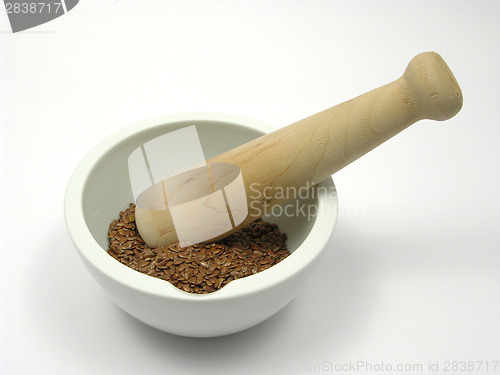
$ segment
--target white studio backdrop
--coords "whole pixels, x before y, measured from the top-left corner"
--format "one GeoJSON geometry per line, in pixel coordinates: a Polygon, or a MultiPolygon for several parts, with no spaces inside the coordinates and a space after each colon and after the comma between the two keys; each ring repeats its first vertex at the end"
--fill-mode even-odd
{"type": "Polygon", "coordinates": [[[3,259],[0,275],[0,374],[166,373],[204,374],[377,373],[382,363],[392,365],[394,373],[459,373],[463,361],[469,373],[500,374],[500,300],[500,249],[497,230],[500,206],[498,106],[496,102],[500,60],[499,1],[475,1],[101,1],[84,0],[64,16],[32,29],[12,34],[5,11],[0,6],[0,174],[5,205],[2,213],[3,259]],[[63,196],[69,178],[78,161],[100,140],[134,122],[169,113],[200,111],[231,113],[250,117],[282,127],[400,77],[411,58],[423,51],[437,51],[446,60],[463,89],[464,107],[456,117],[444,123],[421,121],[335,175],[340,205],[339,223],[323,261],[296,300],[278,314],[255,328],[228,337],[200,340],[176,337],[153,329],[129,317],[110,302],[83,266],[67,234],[62,213],[63,196]],[[338,371],[340,365],[360,365],[338,371]]]}

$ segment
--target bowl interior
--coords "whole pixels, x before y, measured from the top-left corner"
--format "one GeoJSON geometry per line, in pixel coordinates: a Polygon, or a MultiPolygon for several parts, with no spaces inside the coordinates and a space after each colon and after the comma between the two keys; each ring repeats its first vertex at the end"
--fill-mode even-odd
{"type": "MultiPolygon", "coordinates": [[[[129,179],[128,164],[128,158],[131,152],[142,144],[160,135],[185,127],[195,125],[198,133],[204,154],[207,159],[261,136],[265,133],[251,127],[232,122],[205,120],[195,121],[177,121],[148,127],[120,140],[97,160],[86,179],[83,191],[82,205],[85,222],[91,234],[104,251],[108,248],[107,230],[109,225],[113,220],[118,218],[119,212],[127,208],[130,202],[134,201],[129,179]]],[[[286,233],[288,237],[287,244],[291,252],[298,248],[308,235],[316,219],[305,214],[284,214],[283,210],[278,210],[273,214],[266,216],[265,221],[277,223],[281,231],[286,233]]],[[[317,206],[317,199],[314,194],[309,194],[309,198],[294,200],[288,204],[287,213],[296,213],[299,206],[312,207],[317,206]]],[[[166,160],[166,162],[175,163],[175,160],[166,160]]]]}

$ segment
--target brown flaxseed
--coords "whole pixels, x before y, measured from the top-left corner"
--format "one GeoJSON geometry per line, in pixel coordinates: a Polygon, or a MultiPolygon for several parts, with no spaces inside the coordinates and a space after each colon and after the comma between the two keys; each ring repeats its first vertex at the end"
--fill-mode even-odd
{"type": "Polygon", "coordinates": [[[127,210],[120,212],[120,218],[111,223],[108,231],[109,245],[108,252],[111,256],[125,265],[139,272],[168,281],[178,288],[189,293],[203,294],[213,292],[223,287],[233,280],[252,275],[265,270],[285,259],[290,253],[286,246],[286,234],[281,234],[276,224],[266,223],[260,219],[220,241],[193,245],[183,249],[177,242],[166,247],[150,248],[145,244],[136,228],[135,219],[135,205],[131,203],[127,210]]]}

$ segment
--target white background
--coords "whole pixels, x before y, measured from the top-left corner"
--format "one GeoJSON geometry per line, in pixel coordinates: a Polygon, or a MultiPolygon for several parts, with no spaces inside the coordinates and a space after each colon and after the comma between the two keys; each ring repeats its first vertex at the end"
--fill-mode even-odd
{"type": "Polygon", "coordinates": [[[481,374],[500,373],[500,363],[493,372],[493,361],[500,361],[499,139],[500,1],[195,1],[83,0],[67,15],[28,31],[12,35],[3,6],[0,10],[0,104],[2,204],[0,367],[1,374],[253,374],[330,373],[329,363],[367,361],[371,364],[423,364],[438,361],[443,371],[445,361],[490,361],[488,373],[483,363],[481,374]],[[341,210],[337,227],[324,259],[299,296],[286,308],[263,324],[238,334],[214,339],[188,339],[163,333],[134,320],[113,304],[88,274],[71,243],[64,224],[63,198],[67,182],[78,161],[101,139],[134,122],[165,114],[190,111],[226,112],[255,118],[281,127],[398,78],[413,55],[430,50],[440,53],[454,72],[464,94],[464,109],[454,118],[444,123],[421,121],[335,175],[341,210]]]}

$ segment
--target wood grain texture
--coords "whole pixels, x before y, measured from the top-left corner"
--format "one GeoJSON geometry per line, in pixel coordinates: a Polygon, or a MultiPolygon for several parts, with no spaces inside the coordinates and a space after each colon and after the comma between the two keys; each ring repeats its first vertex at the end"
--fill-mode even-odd
{"type": "MultiPolygon", "coordinates": [[[[301,187],[315,185],[417,121],[422,119],[445,120],[454,116],[462,108],[462,94],[458,83],[445,62],[436,52],[425,52],[412,59],[402,76],[397,80],[271,133],[210,159],[208,163],[232,163],[240,168],[247,194],[248,217],[234,229],[217,238],[223,237],[259,218],[275,205],[284,203],[292,197],[282,197],[284,189],[297,191],[301,187]]],[[[177,240],[170,216],[160,211],[144,210],[137,208],[136,218],[140,233],[149,246],[167,245],[177,240]]]]}

